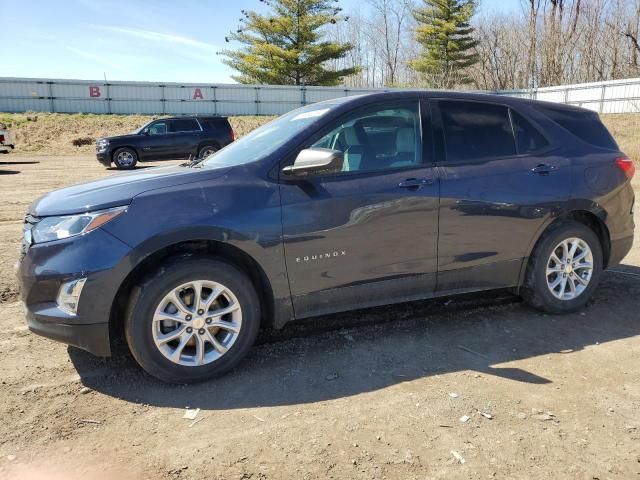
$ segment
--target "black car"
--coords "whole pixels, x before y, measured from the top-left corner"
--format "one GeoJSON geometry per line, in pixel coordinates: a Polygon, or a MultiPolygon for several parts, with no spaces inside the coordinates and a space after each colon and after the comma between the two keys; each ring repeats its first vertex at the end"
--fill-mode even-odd
{"type": "Polygon", "coordinates": [[[152,168],[53,191],[31,204],[25,220],[23,252],[18,271],[30,330],[108,357],[113,339],[123,335],[133,356],[147,372],[165,381],[185,383],[202,380],[229,370],[248,352],[260,327],[280,327],[292,320],[360,308],[473,291],[509,288],[543,311],[563,314],[583,307],[592,296],[604,269],[621,261],[632,246],[634,195],[630,182],[635,166],[620,150],[595,113],[574,107],[492,95],[405,91],[346,98],[305,106],[265,125],[204,160],[178,166],[152,168]]]}
{"type": "Polygon", "coordinates": [[[163,118],[149,122],[138,130],[127,135],[102,138],[96,141],[96,153],[98,161],[108,167],[112,163],[119,169],[133,169],[138,162],[163,160],[168,159],[205,158],[232,142],[234,138],[234,132],[227,118],[218,116],[192,116],[186,117],[163,118]]]}

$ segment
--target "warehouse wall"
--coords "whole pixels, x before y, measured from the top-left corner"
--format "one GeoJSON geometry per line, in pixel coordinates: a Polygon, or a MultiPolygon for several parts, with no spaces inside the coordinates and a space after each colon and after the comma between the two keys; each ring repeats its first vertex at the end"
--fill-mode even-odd
{"type": "MultiPolygon", "coordinates": [[[[0,78],[0,111],[9,112],[37,111],[71,113],[78,112],[108,114],[206,114],[233,115],[278,115],[303,105],[329,99],[378,91],[390,91],[394,89],[362,89],[335,87],[310,87],[222,84],[190,84],[116,81],[112,82],[97,81],[19,78],[0,78]]],[[[640,78],[616,81],[554,87],[531,90],[503,91],[494,93],[579,105],[602,113],[640,112],[640,78]]]]}

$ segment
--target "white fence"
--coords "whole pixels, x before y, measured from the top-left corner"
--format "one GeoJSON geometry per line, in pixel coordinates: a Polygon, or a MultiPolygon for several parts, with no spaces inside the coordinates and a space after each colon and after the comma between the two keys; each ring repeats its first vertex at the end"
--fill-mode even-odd
{"type": "Polygon", "coordinates": [[[507,95],[530,98],[540,100],[575,105],[602,113],[640,113],[640,78],[629,79],[551,87],[529,90],[501,91],[496,93],[507,95]]]}
{"type": "MultiPolygon", "coordinates": [[[[390,91],[394,89],[363,89],[332,87],[307,87],[227,84],[188,84],[170,83],[68,80],[21,78],[0,78],[0,112],[20,112],[31,111],[72,113],[76,112],[106,114],[201,114],[234,115],[278,115],[303,105],[334,98],[378,91],[390,91]]],[[[603,113],[617,113],[640,112],[640,78],[615,81],[553,87],[530,90],[500,91],[495,93],[577,105],[603,113]]]]}

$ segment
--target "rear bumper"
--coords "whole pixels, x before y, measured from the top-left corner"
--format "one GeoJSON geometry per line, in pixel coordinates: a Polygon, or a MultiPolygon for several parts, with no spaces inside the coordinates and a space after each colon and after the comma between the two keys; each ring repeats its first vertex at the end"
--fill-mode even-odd
{"type": "Polygon", "coordinates": [[[629,252],[631,250],[634,238],[635,236],[632,235],[611,241],[611,250],[609,260],[607,267],[611,267],[616,265],[620,263],[629,252]]]}
{"type": "Polygon", "coordinates": [[[108,323],[90,324],[69,324],[52,322],[52,317],[30,312],[27,315],[27,323],[30,330],[34,333],[44,337],[78,347],[95,355],[106,357],[111,355],[108,323]]]}
{"type": "Polygon", "coordinates": [[[12,144],[0,144],[0,151],[7,151],[12,150],[16,147],[12,144]]]}

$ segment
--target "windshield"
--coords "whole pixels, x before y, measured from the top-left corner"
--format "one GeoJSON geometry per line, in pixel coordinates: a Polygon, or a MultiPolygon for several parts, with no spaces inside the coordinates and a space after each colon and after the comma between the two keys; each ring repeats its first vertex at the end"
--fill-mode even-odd
{"type": "Polygon", "coordinates": [[[154,121],[155,120],[151,120],[143,125],[143,126],[129,133],[130,135],[141,134],[144,129],[154,121]]]}
{"type": "Polygon", "coordinates": [[[331,104],[314,104],[297,109],[282,116],[260,127],[205,159],[198,166],[216,167],[233,166],[252,162],[272,153],[331,109],[331,104]]]}

